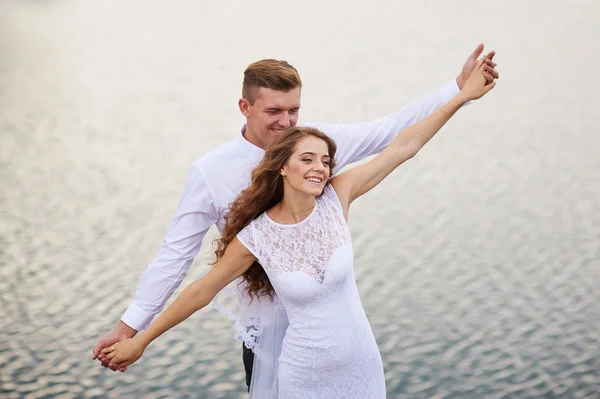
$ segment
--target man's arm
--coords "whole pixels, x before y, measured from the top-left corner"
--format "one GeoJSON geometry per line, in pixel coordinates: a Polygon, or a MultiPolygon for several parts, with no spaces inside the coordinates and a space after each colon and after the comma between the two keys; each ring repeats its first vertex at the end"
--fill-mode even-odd
{"type": "MultiPolygon", "coordinates": [[[[466,80],[473,70],[479,57],[483,51],[484,46],[480,43],[467,59],[460,73],[456,79],[449,82],[433,93],[404,107],[392,114],[377,119],[371,122],[352,124],[306,124],[322,131],[335,140],[338,147],[336,157],[337,171],[347,165],[361,160],[369,156],[379,153],[389,145],[396,135],[410,126],[424,119],[442,106],[459,93],[466,80]]],[[[488,84],[494,81],[500,75],[494,70],[495,64],[492,60],[496,52],[492,51],[484,57],[484,75],[488,84]]]]}
{"type": "Polygon", "coordinates": [[[157,255],[140,280],[135,297],[117,325],[109,332],[99,340],[93,351],[93,358],[101,360],[104,366],[108,366],[104,356],[100,352],[103,348],[121,340],[133,337],[138,331],[147,327],[155,315],[161,311],[168,299],[181,283],[188,271],[201,246],[202,240],[208,229],[217,221],[218,215],[213,203],[213,194],[205,176],[201,169],[195,165],[188,173],[183,193],[175,214],[170,224],[163,244],[157,255]]]}
{"type": "Polygon", "coordinates": [[[338,148],[336,155],[336,171],[347,165],[383,151],[396,135],[408,127],[420,121],[435,111],[461,91],[454,79],[435,92],[417,101],[405,106],[395,113],[379,118],[373,121],[353,124],[307,124],[322,131],[334,140],[338,148]]]}

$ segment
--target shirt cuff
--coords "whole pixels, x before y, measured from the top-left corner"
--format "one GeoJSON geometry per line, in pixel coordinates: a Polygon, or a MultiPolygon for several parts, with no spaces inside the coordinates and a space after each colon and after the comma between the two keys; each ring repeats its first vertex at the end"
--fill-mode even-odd
{"type": "Polygon", "coordinates": [[[457,83],[455,78],[444,85],[440,90],[440,95],[444,102],[445,103],[449,101],[460,92],[460,90],[457,83]]]}
{"type": "MultiPolygon", "coordinates": [[[[454,97],[460,92],[460,89],[457,83],[455,78],[447,83],[440,89],[439,93],[441,97],[444,104],[451,100],[454,97]]],[[[462,105],[466,105],[470,105],[471,101],[469,101],[462,105]]]]}
{"type": "Polygon", "coordinates": [[[121,320],[130,327],[138,331],[145,329],[149,326],[154,316],[153,314],[148,313],[144,311],[138,306],[133,302],[127,309],[122,316],[121,320]]]}

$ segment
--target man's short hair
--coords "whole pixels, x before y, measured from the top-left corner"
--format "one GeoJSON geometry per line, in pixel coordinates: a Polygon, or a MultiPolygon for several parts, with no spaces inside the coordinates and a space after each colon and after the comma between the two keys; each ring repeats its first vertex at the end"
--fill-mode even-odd
{"type": "Polygon", "coordinates": [[[264,59],[253,63],[248,66],[244,73],[244,79],[242,89],[242,97],[248,100],[253,105],[259,88],[263,87],[285,92],[302,86],[301,80],[298,72],[295,68],[285,61],[270,59],[264,59]]]}

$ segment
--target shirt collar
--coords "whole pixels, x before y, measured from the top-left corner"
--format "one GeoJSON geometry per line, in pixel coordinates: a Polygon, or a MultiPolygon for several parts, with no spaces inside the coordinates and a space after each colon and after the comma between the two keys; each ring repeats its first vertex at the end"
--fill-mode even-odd
{"type": "Polygon", "coordinates": [[[246,129],[246,125],[244,124],[238,137],[237,140],[240,144],[241,148],[250,156],[254,158],[255,157],[261,159],[264,155],[265,151],[261,148],[249,142],[244,136],[246,129]]]}

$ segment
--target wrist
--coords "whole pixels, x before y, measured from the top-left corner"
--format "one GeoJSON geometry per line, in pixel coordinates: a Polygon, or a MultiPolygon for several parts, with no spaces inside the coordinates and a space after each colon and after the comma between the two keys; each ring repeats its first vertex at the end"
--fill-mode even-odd
{"type": "Polygon", "coordinates": [[[145,330],[143,331],[134,338],[140,341],[139,342],[143,345],[144,349],[151,343],[153,339],[150,335],[147,330],[145,330]]]}
{"type": "Polygon", "coordinates": [[[470,101],[471,101],[471,98],[465,93],[461,90],[456,96],[455,98],[460,105],[461,106],[470,101]]]}
{"type": "Polygon", "coordinates": [[[124,335],[128,338],[132,338],[136,335],[138,331],[134,329],[125,323],[124,323],[121,319],[115,327],[114,330],[118,335],[124,335]]]}
{"type": "Polygon", "coordinates": [[[467,80],[462,77],[462,74],[459,74],[456,79],[456,83],[460,91],[461,90],[462,90],[466,81],[467,80]]]}

